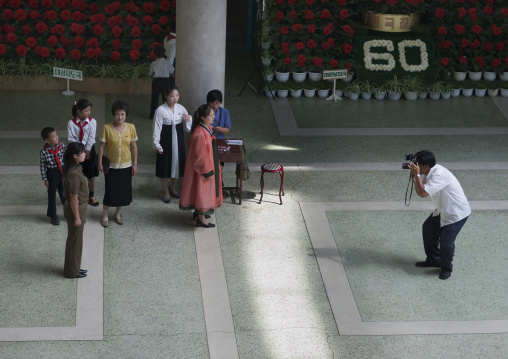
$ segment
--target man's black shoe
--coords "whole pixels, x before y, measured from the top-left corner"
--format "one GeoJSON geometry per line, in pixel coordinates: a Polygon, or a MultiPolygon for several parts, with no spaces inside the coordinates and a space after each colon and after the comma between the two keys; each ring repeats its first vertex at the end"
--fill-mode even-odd
{"type": "Polygon", "coordinates": [[[424,261],[420,261],[422,262],[417,262],[414,264],[418,267],[426,268],[431,267],[439,268],[442,267],[438,264],[432,262],[424,261]]]}
{"type": "Polygon", "coordinates": [[[443,271],[445,270],[441,271],[441,272],[439,276],[440,279],[445,280],[449,278],[450,278],[451,274],[451,272],[449,271],[443,271]]]}

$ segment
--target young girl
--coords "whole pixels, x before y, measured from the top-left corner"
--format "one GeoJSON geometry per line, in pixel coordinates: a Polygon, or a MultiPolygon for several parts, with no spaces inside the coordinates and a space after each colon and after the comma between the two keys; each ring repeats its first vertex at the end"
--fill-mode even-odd
{"type": "Polygon", "coordinates": [[[64,215],[66,219],[68,231],[65,253],[64,276],[70,278],[81,278],[86,277],[86,270],[80,269],[82,252],[84,226],[87,207],[87,187],[85,177],[82,172],[81,164],[85,159],[86,154],[84,145],[79,142],[71,142],[66,149],[64,156],[63,180],[64,194],[66,200],[64,204],[64,215]]]}
{"type": "Polygon", "coordinates": [[[165,90],[166,102],[157,108],[153,121],[153,146],[157,152],[156,159],[156,176],[160,178],[163,194],[163,200],[166,204],[170,202],[170,194],[177,199],[180,196],[176,190],[177,179],[183,176],[185,165],[185,150],[184,135],[183,131],[189,132],[192,124],[192,119],[185,108],[177,103],[179,99],[179,91],[176,86],[165,90]],[[167,178],[171,178],[170,189],[168,193],[167,178]]]}
{"type": "Polygon", "coordinates": [[[98,177],[99,173],[96,163],[96,157],[95,142],[97,122],[90,116],[91,112],[92,103],[85,99],[81,99],[74,103],[72,110],[73,119],[68,122],[68,142],[80,142],[85,146],[86,154],[85,160],[82,165],[84,175],[88,180],[89,197],[88,204],[98,207],[99,203],[95,198],[94,190],[95,188],[95,177],[98,177]]]}

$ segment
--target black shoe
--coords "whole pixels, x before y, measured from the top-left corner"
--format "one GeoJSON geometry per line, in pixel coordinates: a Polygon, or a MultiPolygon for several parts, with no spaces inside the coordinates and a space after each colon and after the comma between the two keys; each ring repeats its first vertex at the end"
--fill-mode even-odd
{"type": "Polygon", "coordinates": [[[198,227],[211,228],[215,227],[215,224],[211,223],[205,224],[198,219],[197,218],[196,223],[198,227]]]}
{"type": "Polygon", "coordinates": [[[451,272],[449,271],[442,270],[439,276],[439,279],[445,280],[451,277],[451,272]]]}
{"type": "Polygon", "coordinates": [[[58,217],[56,218],[52,218],[51,220],[51,224],[54,225],[60,225],[60,221],[59,221],[58,217]]]}
{"type": "Polygon", "coordinates": [[[174,197],[175,198],[180,198],[180,194],[178,193],[173,193],[170,189],[170,196],[174,197]]]}
{"type": "Polygon", "coordinates": [[[78,275],[73,278],[83,278],[87,277],[87,274],[81,273],[78,274],[78,275]]]}
{"type": "Polygon", "coordinates": [[[170,203],[171,202],[171,198],[170,197],[168,198],[163,198],[163,202],[166,203],[170,203]]]}
{"type": "Polygon", "coordinates": [[[425,261],[421,261],[423,262],[417,262],[414,264],[418,267],[427,268],[431,267],[440,268],[440,265],[436,263],[425,261]]]}
{"type": "Polygon", "coordinates": [[[81,274],[86,274],[88,271],[84,269],[80,269],[79,272],[81,274]]]}
{"type": "MultiPolygon", "coordinates": [[[[198,214],[195,212],[193,212],[193,219],[197,219],[198,218],[198,214]]],[[[208,219],[212,217],[209,215],[204,215],[205,217],[205,219],[208,219]]]]}

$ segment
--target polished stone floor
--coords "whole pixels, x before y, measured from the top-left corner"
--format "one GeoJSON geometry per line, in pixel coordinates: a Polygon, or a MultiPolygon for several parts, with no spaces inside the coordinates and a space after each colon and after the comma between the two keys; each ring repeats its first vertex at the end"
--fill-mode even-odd
{"type": "MultiPolygon", "coordinates": [[[[248,88],[238,96],[250,71],[240,64],[250,63],[249,55],[234,44],[228,47],[225,106],[231,113],[233,126],[230,138],[244,138],[252,176],[245,182],[242,205],[235,194],[227,193],[223,205],[212,218],[215,229],[194,228],[190,213],[179,210],[176,201],[164,205],[158,180],[154,175],[155,156],[150,144],[152,123],[146,118],[149,95],[113,95],[76,93],[72,98],[50,91],[0,92],[0,180],[2,191],[0,198],[0,358],[7,358],[331,358],[504,358],[508,352],[508,311],[506,282],[508,183],[508,100],[504,98],[460,98],[448,100],[327,102],[321,99],[266,99],[248,88]],[[51,124],[64,140],[72,102],[82,96],[92,100],[92,114],[101,125],[112,120],[108,110],[115,98],[124,98],[132,105],[128,121],[137,125],[140,169],[133,181],[134,202],[123,211],[125,225],[119,226],[111,220],[107,230],[100,226],[101,209],[88,207],[82,268],[89,269],[90,276],[79,281],[62,278],[66,228],[52,226],[45,214],[46,194],[39,172],[40,128],[51,124]],[[404,204],[408,173],[399,167],[406,153],[424,149],[435,152],[438,162],[452,170],[462,184],[474,211],[458,238],[453,276],[446,281],[438,280],[439,270],[416,268],[414,262],[424,259],[420,225],[432,209],[432,204],[413,195],[410,206],[404,204]],[[283,205],[279,205],[279,176],[266,174],[263,204],[259,204],[260,163],[280,162],[285,168],[283,205]]],[[[234,182],[234,168],[226,166],[225,185],[234,182]]],[[[104,191],[103,178],[98,178],[96,191],[101,202],[104,191]]]]}

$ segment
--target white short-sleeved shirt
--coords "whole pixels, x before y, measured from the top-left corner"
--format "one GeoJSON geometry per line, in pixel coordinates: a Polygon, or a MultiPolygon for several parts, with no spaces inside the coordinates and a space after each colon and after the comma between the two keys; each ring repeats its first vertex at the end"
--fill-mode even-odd
{"type": "Polygon", "coordinates": [[[436,164],[425,177],[423,181],[425,191],[427,192],[436,207],[433,216],[440,215],[440,221],[441,227],[447,225],[455,223],[465,218],[471,214],[471,210],[468,201],[460,184],[454,175],[447,169],[440,165],[436,164]]]}

